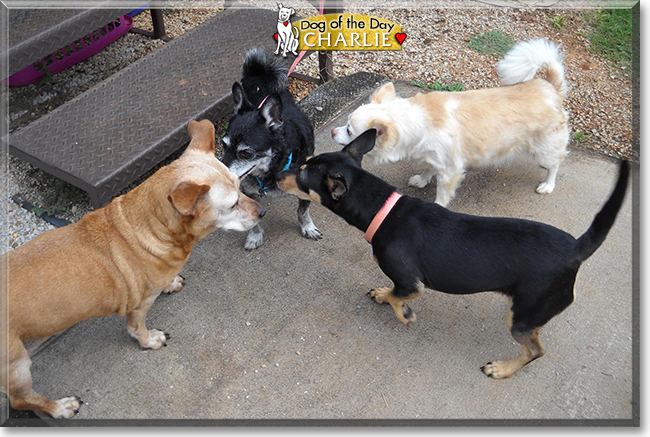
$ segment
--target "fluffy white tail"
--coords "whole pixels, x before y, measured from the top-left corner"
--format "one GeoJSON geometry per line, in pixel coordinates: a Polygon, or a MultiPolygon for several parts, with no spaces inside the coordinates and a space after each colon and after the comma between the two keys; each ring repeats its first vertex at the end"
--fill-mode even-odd
{"type": "Polygon", "coordinates": [[[563,64],[563,58],[559,51],[559,47],[554,42],[544,39],[533,40],[521,42],[514,46],[497,65],[497,70],[499,74],[500,80],[503,85],[511,85],[527,81],[533,79],[540,68],[546,67],[546,80],[551,83],[562,96],[566,98],[566,89],[565,76],[563,64]]]}

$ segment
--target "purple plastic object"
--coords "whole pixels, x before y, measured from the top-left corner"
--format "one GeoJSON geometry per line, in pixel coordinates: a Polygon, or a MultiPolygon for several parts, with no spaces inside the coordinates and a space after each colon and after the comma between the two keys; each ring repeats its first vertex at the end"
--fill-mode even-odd
{"type": "Polygon", "coordinates": [[[40,69],[36,69],[33,64],[28,66],[12,75],[2,82],[11,86],[25,86],[40,81],[45,75],[45,67],[51,74],[55,74],[71,66],[84,60],[100,51],[126,33],[133,26],[133,18],[127,14],[118,19],[120,24],[118,25],[116,20],[102,27],[107,32],[103,36],[99,31],[101,28],[87,36],[91,42],[88,46],[85,37],[57,51],[61,51],[63,55],[62,59],[57,59],[54,53],[50,55],[53,61],[50,65],[47,65],[45,58],[40,62],[44,66],[40,69]],[[77,49],[77,43],[81,43],[81,48],[77,49]],[[99,36],[97,40],[94,38],[95,33],[99,36]],[[109,24],[112,24],[112,30],[109,30],[109,24]]]}

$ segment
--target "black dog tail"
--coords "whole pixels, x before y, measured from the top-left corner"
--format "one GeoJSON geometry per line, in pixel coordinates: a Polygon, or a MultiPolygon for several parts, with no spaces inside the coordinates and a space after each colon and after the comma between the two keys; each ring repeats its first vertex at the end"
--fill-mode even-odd
{"type": "Polygon", "coordinates": [[[621,163],[618,181],[610,197],[601,210],[596,216],[590,227],[582,236],[577,239],[576,256],[581,262],[590,257],[599,247],[605,239],[614,222],[623,202],[625,195],[629,177],[629,164],[624,159],[621,163]]]}
{"type": "Polygon", "coordinates": [[[243,65],[242,74],[242,84],[246,95],[255,106],[260,103],[265,97],[274,92],[280,92],[286,88],[288,70],[281,57],[272,54],[261,48],[253,48],[248,51],[243,65]]]}

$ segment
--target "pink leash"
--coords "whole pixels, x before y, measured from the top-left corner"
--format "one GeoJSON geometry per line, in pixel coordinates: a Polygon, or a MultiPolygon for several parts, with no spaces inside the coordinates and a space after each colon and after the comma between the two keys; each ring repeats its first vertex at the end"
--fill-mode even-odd
{"type": "MultiPolygon", "coordinates": [[[[292,64],[288,72],[287,76],[289,76],[294,70],[297,65],[302,59],[305,55],[307,51],[308,50],[305,50],[301,51],[292,64]]],[[[324,1],[326,0],[320,0],[319,5],[319,15],[323,15],[324,7],[324,1]]]]}
{"type": "MultiPolygon", "coordinates": [[[[288,77],[291,75],[297,65],[302,59],[305,55],[307,51],[308,50],[302,50],[298,55],[293,62],[288,71],[287,76],[288,77]]],[[[324,7],[324,1],[326,0],[320,0],[319,5],[319,15],[323,15],[324,7]]],[[[266,96],[259,105],[257,109],[261,109],[262,106],[266,100],[267,100],[268,96],[266,96]]]]}
{"type": "Polygon", "coordinates": [[[268,98],[269,96],[267,95],[261,102],[258,107],[257,109],[261,109],[262,107],[262,106],[268,98]]]}

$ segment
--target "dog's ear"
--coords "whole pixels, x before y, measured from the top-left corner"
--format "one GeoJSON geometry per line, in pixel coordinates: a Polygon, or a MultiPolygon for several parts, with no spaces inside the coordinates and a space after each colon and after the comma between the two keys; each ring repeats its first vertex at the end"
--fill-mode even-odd
{"type": "Polygon", "coordinates": [[[234,82],[232,89],[233,100],[235,104],[235,112],[240,114],[244,112],[249,111],[253,109],[251,104],[245,95],[244,90],[242,86],[239,82],[234,82]]]}
{"type": "Polygon", "coordinates": [[[371,97],[371,103],[378,103],[376,104],[388,102],[396,99],[396,95],[394,86],[392,82],[389,82],[378,89],[371,97]]]}
{"type": "Polygon", "coordinates": [[[283,107],[281,99],[277,93],[273,93],[267,97],[262,106],[260,110],[260,114],[263,118],[267,127],[270,129],[275,129],[281,126],[283,122],[282,115],[283,107]]]}
{"type": "Polygon", "coordinates": [[[182,215],[187,215],[191,212],[200,196],[206,193],[210,190],[210,186],[205,184],[199,184],[192,182],[180,182],[175,188],[169,197],[169,200],[177,211],[182,215]]]}
{"type": "Polygon", "coordinates": [[[280,9],[284,8],[283,7],[281,3],[278,3],[278,8],[280,9]]]}
{"type": "Polygon", "coordinates": [[[294,8],[291,8],[290,11],[290,15],[294,15],[295,13],[295,12],[294,8]]]}
{"type": "Polygon", "coordinates": [[[203,120],[199,121],[191,120],[188,126],[188,130],[191,140],[186,150],[197,150],[208,153],[215,155],[215,128],[211,121],[207,120],[203,120]]]}
{"type": "Polygon", "coordinates": [[[369,129],[363,133],[350,143],[341,150],[346,153],[354,159],[360,166],[363,156],[371,150],[374,146],[377,134],[377,129],[369,129]]]}
{"type": "Polygon", "coordinates": [[[376,139],[376,147],[383,149],[390,149],[396,146],[399,138],[399,132],[393,121],[381,117],[377,117],[369,121],[368,126],[377,130],[376,139]]]}
{"type": "Polygon", "coordinates": [[[338,201],[341,198],[347,193],[347,181],[340,173],[335,175],[327,175],[326,180],[326,186],[333,199],[338,201]]]}

